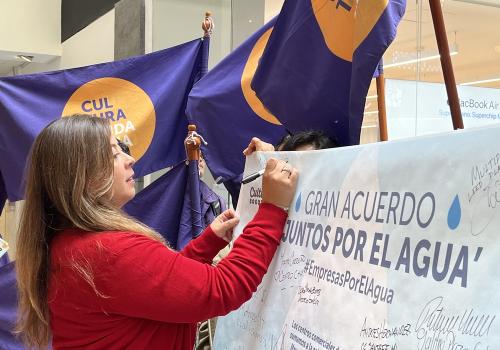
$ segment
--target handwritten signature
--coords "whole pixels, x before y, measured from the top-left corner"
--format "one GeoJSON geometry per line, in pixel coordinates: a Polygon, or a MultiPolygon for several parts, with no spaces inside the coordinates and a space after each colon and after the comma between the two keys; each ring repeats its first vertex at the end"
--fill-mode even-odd
{"type": "Polygon", "coordinates": [[[496,212],[500,207],[500,153],[498,153],[486,162],[480,165],[474,165],[471,170],[471,179],[472,187],[468,194],[468,200],[472,207],[471,218],[471,234],[476,237],[486,230],[496,216],[496,212]]]}
{"type": "Polygon", "coordinates": [[[415,329],[419,350],[429,350],[448,349],[452,350],[467,349],[488,349],[488,345],[485,345],[497,315],[486,314],[477,312],[472,308],[468,308],[454,314],[447,313],[444,304],[444,298],[440,296],[429,301],[423,308],[415,324],[415,329]],[[465,345],[465,340],[470,344],[471,339],[475,345],[472,348],[465,345]]]}

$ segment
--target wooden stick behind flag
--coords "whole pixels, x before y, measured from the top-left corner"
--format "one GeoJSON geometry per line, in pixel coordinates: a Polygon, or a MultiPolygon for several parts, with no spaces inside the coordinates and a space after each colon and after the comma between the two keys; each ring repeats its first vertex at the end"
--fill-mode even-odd
{"type": "Polygon", "coordinates": [[[450,54],[442,10],[440,0],[429,0],[430,8],[433,21],[436,38],[439,51],[442,69],[447,92],[453,125],[454,130],[464,128],[460,107],[458,94],[450,54]]]}
{"type": "Polygon", "coordinates": [[[189,161],[196,160],[198,161],[200,158],[200,153],[201,139],[196,132],[196,126],[192,124],[188,125],[188,134],[184,142],[185,143],[186,153],[187,158],[189,161]]]}
{"type": "Polygon", "coordinates": [[[379,74],[376,78],[378,113],[379,125],[380,141],[388,141],[387,118],[386,114],[385,95],[385,79],[383,73],[379,73],[379,74]]]}
{"type": "Polygon", "coordinates": [[[199,165],[198,165],[200,158],[200,146],[203,139],[196,131],[196,125],[188,125],[188,134],[184,142],[187,156],[186,166],[188,167],[186,190],[189,200],[187,207],[189,210],[191,221],[191,230],[190,234],[182,238],[180,236],[177,245],[177,249],[182,249],[186,243],[200,235],[204,228],[201,200],[199,165]]]}

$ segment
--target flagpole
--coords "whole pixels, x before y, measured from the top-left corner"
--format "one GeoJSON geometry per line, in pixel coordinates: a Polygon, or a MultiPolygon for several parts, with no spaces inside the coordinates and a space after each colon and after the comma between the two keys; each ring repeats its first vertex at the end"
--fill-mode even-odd
{"type": "Polygon", "coordinates": [[[204,227],[202,220],[201,205],[199,170],[198,164],[200,157],[200,147],[202,140],[196,131],[196,126],[190,124],[188,127],[188,134],[184,142],[186,151],[188,171],[187,186],[188,195],[190,200],[189,211],[190,209],[191,223],[191,239],[196,238],[202,231],[204,227]]]}
{"type": "Polygon", "coordinates": [[[186,154],[187,158],[188,161],[192,161],[194,160],[199,161],[200,157],[200,153],[201,139],[196,132],[196,126],[192,124],[188,125],[188,135],[185,141],[186,154]]]}
{"type": "Polygon", "coordinates": [[[385,95],[385,81],[384,74],[380,73],[376,78],[377,97],[378,109],[379,129],[380,137],[380,141],[388,141],[387,118],[386,112],[385,95]]]}
{"type": "Polygon", "coordinates": [[[464,128],[460,107],[458,94],[450,54],[442,10],[440,0],[429,0],[430,8],[433,21],[436,38],[439,51],[442,69],[447,92],[453,125],[454,130],[464,128]]]}

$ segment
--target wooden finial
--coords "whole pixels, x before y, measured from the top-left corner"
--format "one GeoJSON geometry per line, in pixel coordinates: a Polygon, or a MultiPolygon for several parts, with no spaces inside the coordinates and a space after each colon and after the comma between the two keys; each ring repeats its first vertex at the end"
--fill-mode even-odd
{"type": "Polygon", "coordinates": [[[188,134],[184,142],[185,143],[186,155],[188,160],[199,160],[200,156],[200,154],[201,138],[197,135],[196,130],[196,126],[192,124],[188,124],[188,134]]]}
{"type": "Polygon", "coordinates": [[[204,37],[210,37],[212,33],[212,31],[214,27],[214,23],[212,17],[211,18],[212,14],[209,10],[205,14],[205,18],[203,22],[202,23],[202,28],[204,32],[204,37]]]}

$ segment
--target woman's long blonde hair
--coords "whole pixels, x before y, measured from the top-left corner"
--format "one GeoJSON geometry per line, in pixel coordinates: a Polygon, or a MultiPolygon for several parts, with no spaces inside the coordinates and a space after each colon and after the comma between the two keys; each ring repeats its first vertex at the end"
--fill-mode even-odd
{"type": "MultiPolygon", "coordinates": [[[[34,348],[46,348],[50,340],[48,289],[51,238],[63,227],[75,227],[87,231],[131,231],[140,233],[162,242],[161,236],[153,230],[128,216],[111,203],[113,178],[113,158],[110,142],[111,132],[109,123],[105,119],[84,115],[75,115],[70,117],[59,119],[48,125],[37,137],[32,147],[27,176],[25,203],[21,218],[18,236],[16,264],[19,292],[19,316],[17,329],[27,346],[34,348]]],[[[76,265],[76,269],[91,283],[92,277],[76,265]]]]}

